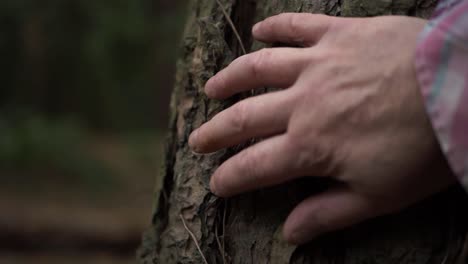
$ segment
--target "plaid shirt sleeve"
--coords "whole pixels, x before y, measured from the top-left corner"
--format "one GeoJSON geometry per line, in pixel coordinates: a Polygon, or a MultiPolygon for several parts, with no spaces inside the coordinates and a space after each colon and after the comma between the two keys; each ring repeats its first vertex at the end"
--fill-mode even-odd
{"type": "Polygon", "coordinates": [[[434,16],[428,23],[420,37],[415,60],[417,75],[421,88],[427,111],[439,141],[441,147],[452,169],[466,189],[468,191],[468,1],[457,0],[440,1],[434,16]]]}

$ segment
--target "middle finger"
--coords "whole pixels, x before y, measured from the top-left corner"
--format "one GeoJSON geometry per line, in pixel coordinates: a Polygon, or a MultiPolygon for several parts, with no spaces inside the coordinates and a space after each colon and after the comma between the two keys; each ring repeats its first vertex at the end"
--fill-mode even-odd
{"type": "Polygon", "coordinates": [[[248,98],[219,113],[211,120],[192,133],[189,140],[189,144],[194,151],[200,153],[208,153],[216,151],[222,148],[234,146],[255,137],[263,137],[281,133],[286,131],[290,117],[293,111],[295,97],[291,90],[284,90],[248,98]]]}

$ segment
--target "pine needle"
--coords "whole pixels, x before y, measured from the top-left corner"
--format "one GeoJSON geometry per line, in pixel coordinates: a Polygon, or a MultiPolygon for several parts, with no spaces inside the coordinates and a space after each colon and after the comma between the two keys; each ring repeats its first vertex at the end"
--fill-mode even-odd
{"type": "Polygon", "coordinates": [[[229,15],[220,1],[221,0],[216,0],[217,3],[220,7],[222,12],[231,28],[232,28],[233,32],[237,39],[240,45],[242,51],[244,55],[248,53],[247,52],[244,46],[242,39],[229,15]]]}
{"type": "Polygon", "coordinates": [[[179,214],[180,218],[181,219],[184,226],[186,230],[189,234],[196,246],[205,264],[209,264],[208,263],[199,245],[195,236],[192,231],[191,231],[187,225],[183,216],[181,215],[183,214],[179,214]]]}
{"type": "MultiPolygon", "coordinates": [[[[226,264],[225,254],[223,246],[222,247],[221,243],[219,239],[218,230],[219,229],[215,228],[215,236],[216,240],[219,250],[222,255],[223,264],[226,264]]],[[[224,236],[223,237],[224,239],[224,236]]]]}
{"type": "Polygon", "coordinates": [[[225,229],[226,225],[226,221],[227,205],[227,199],[224,199],[224,206],[223,213],[222,226],[223,236],[222,245],[223,253],[225,250],[225,239],[226,233],[225,229]]]}

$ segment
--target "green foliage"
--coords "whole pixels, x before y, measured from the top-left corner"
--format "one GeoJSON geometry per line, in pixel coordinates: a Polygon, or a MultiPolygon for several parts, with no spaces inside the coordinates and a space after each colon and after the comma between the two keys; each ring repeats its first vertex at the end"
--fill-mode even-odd
{"type": "Polygon", "coordinates": [[[40,116],[33,116],[29,114],[24,117],[14,114],[15,120],[0,115],[0,173],[3,183],[28,188],[37,188],[43,185],[55,184],[63,187],[87,189],[97,191],[102,191],[114,185],[112,178],[113,173],[108,166],[90,155],[90,151],[86,147],[86,133],[71,120],[48,120],[40,116]]]}
{"type": "Polygon", "coordinates": [[[165,81],[173,75],[172,71],[178,47],[178,40],[183,24],[184,9],[178,4],[165,4],[164,9],[158,9],[159,1],[141,0],[95,0],[91,1],[69,0],[15,0],[13,1],[0,1],[0,69],[1,73],[0,78],[0,106],[7,106],[12,109],[26,107],[49,116],[59,116],[64,114],[71,114],[92,127],[116,131],[153,128],[157,126],[165,126],[166,122],[158,122],[164,115],[159,112],[167,108],[167,99],[171,87],[165,81]]]}
{"type": "Polygon", "coordinates": [[[182,1],[136,0],[95,0],[91,1],[71,0],[13,0],[0,2],[0,139],[0,177],[4,183],[36,188],[53,184],[85,190],[91,188],[100,192],[122,184],[123,175],[127,176],[141,173],[132,168],[133,163],[146,170],[153,170],[155,162],[155,135],[158,127],[166,127],[165,117],[178,47],[178,42],[184,22],[185,9],[182,1]],[[113,144],[118,153],[111,152],[108,158],[106,153],[94,157],[88,142],[91,137],[87,134],[89,130],[111,136],[136,133],[126,138],[104,143],[113,144]]]}

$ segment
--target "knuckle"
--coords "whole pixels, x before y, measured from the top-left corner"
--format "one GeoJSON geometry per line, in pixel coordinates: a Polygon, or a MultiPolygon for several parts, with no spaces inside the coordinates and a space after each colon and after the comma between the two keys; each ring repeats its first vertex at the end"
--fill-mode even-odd
{"type": "Polygon", "coordinates": [[[232,115],[231,119],[232,127],[235,131],[236,133],[240,133],[245,132],[248,125],[248,105],[246,102],[242,101],[234,105],[232,111],[232,115]]]}
{"type": "Polygon", "coordinates": [[[261,162],[262,160],[260,156],[262,154],[257,151],[252,151],[252,149],[248,149],[245,151],[240,153],[239,156],[239,167],[241,171],[242,174],[247,176],[246,179],[248,179],[250,183],[251,182],[256,183],[260,182],[264,179],[263,178],[258,168],[260,160],[261,162]]]}
{"type": "Polygon", "coordinates": [[[262,23],[262,30],[269,33],[270,32],[274,32],[275,24],[278,19],[285,14],[278,14],[280,15],[276,15],[266,18],[262,23]]]}
{"type": "Polygon", "coordinates": [[[312,147],[310,154],[311,165],[315,167],[318,171],[326,176],[333,175],[335,175],[337,170],[336,162],[335,161],[334,156],[332,152],[328,146],[322,146],[324,145],[319,143],[312,147]]]}
{"type": "Polygon", "coordinates": [[[291,31],[292,35],[295,36],[297,35],[299,27],[299,22],[296,16],[292,15],[289,15],[287,19],[288,27],[291,31]]]}
{"type": "Polygon", "coordinates": [[[262,74],[268,66],[272,56],[272,50],[270,49],[262,49],[254,54],[251,58],[250,64],[251,66],[251,70],[254,77],[255,78],[261,78],[262,74]]]}
{"type": "Polygon", "coordinates": [[[302,16],[294,15],[295,14],[290,14],[287,18],[287,25],[290,31],[290,37],[291,41],[298,42],[298,43],[303,42],[304,42],[304,37],[301,32],[301,30],[303,22],[302,16]]]}
{"type": "Polygon", "coordinates": [[[338,171],[338,162],[336,161],[332,146],[321,142],[327,142],[321,138],[317,136],[313,137],[307,136],[306,137],[302,136],[290,136],[289,142],[290,141],[295,153],[297,157],[295,160],[295,167],[299,170],[307,170],[304,172],[308,173],[312,172],[322,174],[318,176],[328,176],[337,175],[338,171]]]}

